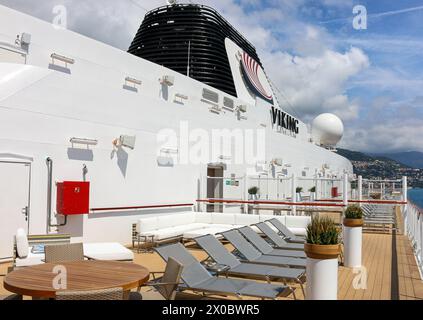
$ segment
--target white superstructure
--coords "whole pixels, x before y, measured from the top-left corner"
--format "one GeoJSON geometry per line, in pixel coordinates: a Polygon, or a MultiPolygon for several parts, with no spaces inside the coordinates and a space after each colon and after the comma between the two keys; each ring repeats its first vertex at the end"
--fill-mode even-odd
{"type": "MultiPolygon", "coordinates": [[[[94,241],[116,241],[126,244],[131,243],[131,225],[142,215],[173,211],[178,208],[139,210],[112,210],[68,217],[66,227],[48,227],[49,164],[52,170],[51,224],[63,223],[63,216],[55,216],[56,200],[54,181],[90,181],[90,208],[107,208],[179,203],[194,203],[197,198],[207,197],[206,169],[222,164],[225,177],[237,177],[254,176],[265,171],[268,177],[276,177],[282,167],[284,176],[342,175],[346,172],[352,173],[352,165],[348,160],[313,143],[305,124],[298,121],[298,132],[278,128],[276,111],[282,110],[259,98],[242,99],[233,97],[188,77],[99,42],[67,30],[55,28],[50,24],[0,5],[0,255],[0,259],[10,256],[12,237],[18,226],[25,226],[31,235],[57,231],[71,233],[75,240],[94,241]],[[228,130],[222,134],[233,134],[234,127],[242,133],[243,141],[235,139],[232,148],[198,155],[197,141],[213,136],[213,130],[228,130]],[[264,147],[251,148],[256,153],[253,159],[244,155],[244,161],[236,161],[236,153],[260,142],[264,136],[264,147]],[[217,103],[207,99],[210,92],[218,96],[217,103]]],[[[227,198],[239,197],[242,192],[234,191],[235,186],[225,184],[221,196],[227,198]]],[[[237,68],[236,47],[229,42],[230,61],[235,75],[237,68]]]]}

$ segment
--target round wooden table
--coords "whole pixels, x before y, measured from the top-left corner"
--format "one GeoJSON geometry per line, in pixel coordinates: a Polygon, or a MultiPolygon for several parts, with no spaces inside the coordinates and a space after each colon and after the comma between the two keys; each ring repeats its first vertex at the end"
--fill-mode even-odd
{"type": "Polygon", "coordinates": [[[97,290],[117,287],[122,288],[126,292],[138,287],[148,281],[149,277],[149,270],[142,266],[133,263],[110,261],[79,261],[75,262],[48,263],[27,267],[13,271],[6,276],[4,280],[4,288],[9,291],[17,294],[39,298],[55,298],[56,291],[91,290],[97,290]],[[54,287],[54,279],[58,276],[58,272],[52,270],[57,266],[62,266],[66,268],[67,288],[56,290],[54,287]]]}

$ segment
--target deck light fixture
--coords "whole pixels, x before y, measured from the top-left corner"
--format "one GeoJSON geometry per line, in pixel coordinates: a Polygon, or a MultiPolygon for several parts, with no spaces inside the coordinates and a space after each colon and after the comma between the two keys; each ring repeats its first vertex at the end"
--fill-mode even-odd
{"type": "Polygon", "coordinates": [[[71,143],[74,144],[80,144],[89,146],[90,145],[96,145],[98,144],[98,140],[92,139],[82,138],[72,137],[70,140],[71,143]]]}
{"type": "Polygon", "coordinates": [[[51,57],[53,61],[53,63],[54,65],[54,61],[57,60],[65,63],[67,68],[68,63],[69,64],[71,64],[71,65],[75,63],[75,60],[71,58],[66,57],[52,52],[51,57]]]}

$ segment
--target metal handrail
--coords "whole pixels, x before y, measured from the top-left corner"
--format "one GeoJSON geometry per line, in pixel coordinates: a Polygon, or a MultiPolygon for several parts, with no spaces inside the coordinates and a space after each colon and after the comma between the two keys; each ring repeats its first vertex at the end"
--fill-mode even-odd
{"type": "Polygon", "coordinates": [[[411,242],[414,253],[419,270],[422,281],[423,279],[423,210],[419,207],[411,202],[402,208],[402,212],[404,220],[404,231],[408,236],[411,242]]]}
{"type": "Polygon", "coordinates": [[[143,209],[161,208],[182,207],[187,207],[195,205],[192,203],[183,203],[181,204],[164,204],[150,205],[132,206],[112,207],[95,208],[91,208],[90,210],[91,212],[110,211],[132,210],[143,209]]]}
{"type": "Polygon", "coordinates": [[[307,206],[340,207],[344,207],[344,204],[330,203],[307,202],[296,202],[280,201],[258,200],[241,200],[219,199],[197,199],[196,201],[201,203],[216,203],[239,204],[248,204],[257,205],[261,204],[270,205],[277,205],[300,206],[307,206]]]}

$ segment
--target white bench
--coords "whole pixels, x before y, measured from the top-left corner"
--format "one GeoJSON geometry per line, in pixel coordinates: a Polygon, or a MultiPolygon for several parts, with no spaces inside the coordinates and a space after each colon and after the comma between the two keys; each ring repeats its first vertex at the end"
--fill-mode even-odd
{"type": "Polygon", "coordinates": [[[276,218],[289,228],[293,233],[299,236],[305,236],[307,226],[310,222],[311,218],[307,216],[285,216],[263,215],[240,214],[226,213],[213,213],[195,212],[189,211],[169,214],[158,216],[141,218],[136,225],[136,230],[134,235],[138,242],[155,243],[168,242],[174,240],[190,240],[196,237],[207,234],[211,234],[215,235],[221,232],[244,226],[251,225],[271,219],[276,218]]]}

